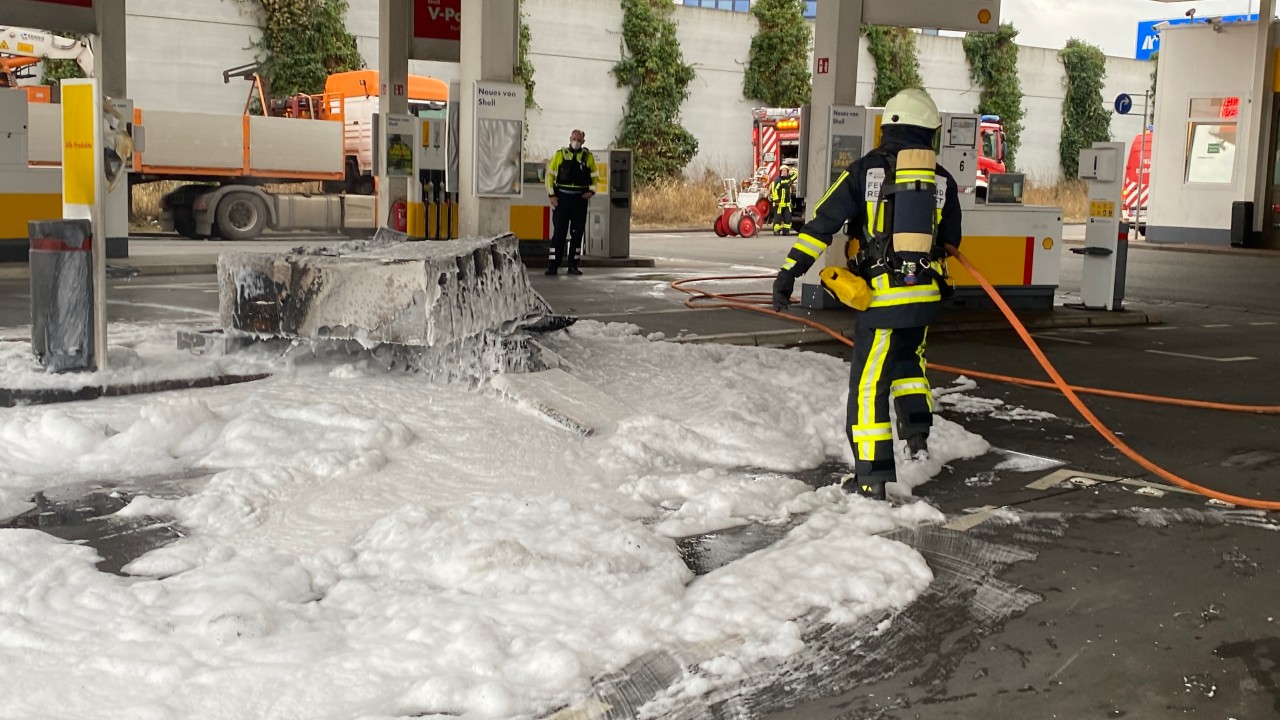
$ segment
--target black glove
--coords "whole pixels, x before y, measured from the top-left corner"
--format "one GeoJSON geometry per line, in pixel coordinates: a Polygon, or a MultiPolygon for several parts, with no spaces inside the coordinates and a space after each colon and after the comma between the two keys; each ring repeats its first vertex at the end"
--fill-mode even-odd
{"type": "Polygon", "coordinates": [[[773,309],[779,312],[787,308],[791,305],[791,296],[794,290],[795,278],[788,270],[780,270],[773,285],[772,296],[773,309]]]}

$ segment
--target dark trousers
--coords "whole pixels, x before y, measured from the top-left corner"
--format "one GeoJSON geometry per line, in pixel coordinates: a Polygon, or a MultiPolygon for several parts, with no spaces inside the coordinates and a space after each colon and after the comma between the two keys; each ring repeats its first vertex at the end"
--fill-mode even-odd
{"type": "Polygon", "coordinates": [[[791,227],[793,219],[791,205],[789,202],[784,204],[780,204],[775,208],[773,219],[774,225],[774,229],[778,230],[791,227]]]}
{"type": "Polygon", "coordinates": [[[587,216],[588,200],[579,194],[557,193],[558,205],[553,210],[553,231],[551,253],[549,260],[549,267],[556,270],[566,258],[566,243],[568,246],[567,267],[576,268],[580,257],[587,216]]]}
{"type": "Polygon", "coordinates": [[[895,452],[889,402],[895,403],[899,438],[928,437],[932,423],[932,400],[925,370],[925,350],[927,326],[896,329],[870,328],[859,318],[855,325],[847,415],[848,436],[856,459],[855,469],[859,482],[887,482],[896,480],[895,452]]]}

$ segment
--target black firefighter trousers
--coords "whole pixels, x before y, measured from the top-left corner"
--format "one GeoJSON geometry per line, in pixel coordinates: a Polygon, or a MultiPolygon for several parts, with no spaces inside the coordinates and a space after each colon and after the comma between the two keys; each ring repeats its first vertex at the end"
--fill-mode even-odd
{"type": "Polygon", "coordinates": [[[893,428],[890,415],[890,401],[895,405],[899,438],[921,442],[926,441],[932,425],[932,399],[926,373],[925,349],[927,326],[892,329],[867,327],[860,313],[855,325],[847,415],[848,436],[856,459],[855,470],[859,483],[883,483],[897,480],[893,428]]]}
{"type": "Polygon", "coordinates": [[[556,270],[566,260],[566,245],[568,245],[567,266],[572,269],[577,269],[581,251],[587,216],[588,200],[579,193],[569,193],[557,192],[558,205],[552,210],[553,234],[551,242],[551,255],[549,259],[549,270],[556,270]]]}

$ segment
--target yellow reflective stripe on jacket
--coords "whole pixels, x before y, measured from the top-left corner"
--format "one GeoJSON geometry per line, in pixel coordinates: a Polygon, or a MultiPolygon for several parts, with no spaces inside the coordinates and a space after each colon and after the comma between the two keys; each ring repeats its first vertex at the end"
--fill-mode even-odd
{"type": "Polygon", "coordinates": [[[889,307],[928,302],[938,302],[942,299],[939,289],[936,285],[931,284],[924,286],[912,286],[900,288],[895,288],[877,293],[873,291],[873,299],[868,308],[889,307]]]}
{"type": "Polygon", "coordinates": [[[936,284],[931,283],[913,286],[891,287],[888,274],[883,274],[872,278],[871,283],[872,290],[872,300],[868,308],[901,306],[914,303],[937,302],[941,300],[940,290],[936,284]]]}
{"type": "Polygon", "coordinates": [[[801,234],[793,247],[807,254],[816,259],[826,250],[827,245],[810,235],[806,234],[801,234]]]}
{"type": "Polygon", "coordinates": [[[822,205],[832,194],[848,177],[848,172],[844,171],[837,179],[836,182],[831,185],[826,192],[814,207],[813,211],[815,214],[822,205]]]}
{"type": "Polygon", "coordinates": [[[930,386],[926,380],[919,378],[903,379],[897,380],[891,383],[891,394],[895,395],[926,394],[930,394],[930,386]]]}
{"type": "Polygon", "coordinates": [[[911,379],[902,379],[892,382],[890,390],[890,397],[895,398],[913,395],[920,395],[924,397],[927,407],[931,412],[933,409],[932,397],[929,384],[925,378],[913,378],[911,379]]]}
{"type": "Polygon", "coordinates": [[[786,270],[790,270],[796,265],[796,261],[789,257],[784,259],[784,262],[780,269],[786,270]]]}
{"type": "Polygon", "coordinates": [[[816,260],[820,257],[820,253],[811,249],[808,247],[800,243],[796,243],[793,247],[798,250],[810,256],[816,260]]]}

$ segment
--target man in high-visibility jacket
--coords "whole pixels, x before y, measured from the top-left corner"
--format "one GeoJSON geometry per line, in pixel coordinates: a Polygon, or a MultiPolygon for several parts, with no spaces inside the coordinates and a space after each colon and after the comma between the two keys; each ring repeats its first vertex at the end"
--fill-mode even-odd
{"type": "Polygon", "coordinates": [[[942,119],[932,99],[923,90],[912,88],[898,94],[885,105],[881,144],[849,167],[815,205],[813,219],[802,228],[775,281],[772,298],[777,311],[790,305],[795,279],[806,273],[847,221],[851,232],[848,268],[825,268],[821,274],[825,288],[863,310],[856,314],[846,429],[856,461],[854,476],[845,478],[845,489],[883,500],[886,483],[896,480],[896,457],[889,403],[894,402],[899,434],[914,457],[927,452],[927,441],[932,423],[932,396],[926,375],[925,346],[928,325],[936,316],[946,286],[945,245],[961,245],[961,211],[955,179],[936,161],[935,141],[942,119]]]}
{"type": "Polygon", "coordinates": [[[771,189],[771,198],[773,209],[773,235],[789,235],[791,231],[794,193],[794,177],[789,166],[784,165],[780,168],[778,178],[774,183],[771,189]]]}
{"type": "Polygon", "coordinates": [[[589,200],[594,194],[598,173],[593,153],[582,145],[586,137],[582,130],[576,129],[571,132],[569,146],[556,151],[547,167],[546,187],[553,210],[553,232],[551,254],[546,272],[547,275],[556,275],[560,264],[566,262],[569,275],[581,275],[579,260],[585,228],[589,200]],[[566,255],[566,237],[571,238],[567,244],[566,255]]]}

